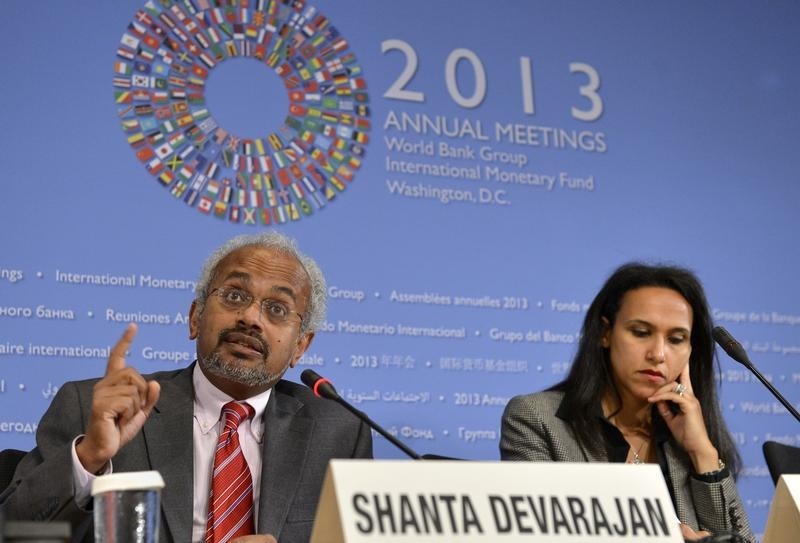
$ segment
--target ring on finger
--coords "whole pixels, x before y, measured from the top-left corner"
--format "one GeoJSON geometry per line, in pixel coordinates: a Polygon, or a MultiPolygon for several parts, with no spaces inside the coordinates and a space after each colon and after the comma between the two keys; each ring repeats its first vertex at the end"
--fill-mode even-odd
{"type": "Polygon", "coordinates": [[[686,386],[681,383],[676,383],[675,388],[674,386],[673,392],[677,393],[681,398],[684,394],[686,390],[686,386]]]}

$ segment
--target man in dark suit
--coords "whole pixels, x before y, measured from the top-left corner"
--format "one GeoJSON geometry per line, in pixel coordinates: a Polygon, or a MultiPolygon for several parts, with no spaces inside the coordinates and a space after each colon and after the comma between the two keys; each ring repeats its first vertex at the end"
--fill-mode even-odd
{"type": "MultiPolygon", "coordinates": [[[[55,397],[37,430],[37,447],[21,461],[11,485],[0,498],[9,519],[69,520],[77,537],[92,542],[90,486],[94,477],[110,472],[159,470],[166,484],[162,494],[161,542],[220,541],[250,533],[273,534],[281,543],[308,542],[325,469],[330,458],[370,458],[373,450],[369,428],[334,403],[318,399],[307,388],[280,379],[289,367],[294,367],[310,344],[325,312],[326,284],[317,264],[297,250],[291,240],[272,231],[260,235],[235,237],[209,257],[200,277],[190,312],[189,338],[196,340],[197,361],[187,368],[141,376],[125,359],[137,331],[131,324],[112,350],[103,379],[66,383],[55,397]],[[239,402],[246,416],[236,432],[251,475],[252,506],[242,524],[250,528],[221,536],[214,533],[208,511],[213,511],[215,455],[228,402],[239,402]]],[[[274,541],[270,535],[245,538],[248,543],[274,541]]]]}

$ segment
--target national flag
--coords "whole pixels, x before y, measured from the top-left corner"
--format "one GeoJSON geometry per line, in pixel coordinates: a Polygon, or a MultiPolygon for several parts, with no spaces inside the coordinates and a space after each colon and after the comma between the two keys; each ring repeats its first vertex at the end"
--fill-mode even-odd
{"type": "Polygon", "coordinates": [[[198,125],[201,130],[206,134],[209,134],[218,127],[212,116],[201,121],[198,125]]]}
{"type": "Polygon", "coordinates": [[[286,222],[286,215],[283,208],[281,206],[277,206],[279,207],[274,208],[273,212],[275,220],[275,222],[281,224],[286,222]]]}
{"type": "Polygon", "coordinates": [[[355,156],[357,157],[361,157],[363,156],[365,151],[364,147],[356,143],[353,143],[350,148],[350,152],[355,156]]]}
{"type": "Polygon", "coordinates": [[[138,120],[134,118],[135,119],[124,119],[121,123],[122,128],[126,132],[128,132],[139,129],[139,124],[138,120]]]}
{"type": "Polygon", "coordinates": [[[185,147],[179,152],[178,156],[185,161],[197,150],[193,145],[190,144],[185,147]]]}
{"type": "Polygon", "coordinates": [[[172,156],[166,163],[169,168],[173,171],[175,171],[182,166],[183,162],[178,156],[172,156]]]}
{"type": "Polygon", "coordinates": [[[335,149],[331,149],[328,154],[329,154],[330,159],[337,164],[343,161],[344,159],[344,155],[337,150],[335,149]]]}
{"type": "Polygon", "coordinates": [[[185,145],[186,140],[184,136],[181,132],[176,132],[168,138],[168,141],[172,147],[176,149],[180,148],[184,143],[185,145]]]}
{"type": "Polygon", "coordinates": [[[194,35],[195,40],[199,43],[202,48],[208,49],[211,44],[209,40],[202,31],[197,31],[194,35]]]}
{"type": "Polygon", "coordinates": [[[150,95],[148,91],[141,89],[135,89],[131,94],[134,101],[150,101],[150,95]]]}
{"type": "Polygon", "coordinates": [[[122,36],[121,40],[121,44],[126,46],[131,49],[137,49],[139,45],[140,41],[139,39],[126,33],[122,36]]]}
{"type": "MultiPolygon", "coordinates": [[[[199,53],[200,60],[209,68],[213,68],[216,64],[215,60],[206,52],[199,53]]],[[[205,71],[205,75],[200,76],[206,79],[207,73],[209,72],[205,71]]]]}
{"type": "Polygon", "coordinates": [[[194,120],[191,114],[189,113],[188,113],[178,118],[177,119],[176,121],[179,127],[183,127],[192,124],[194,120]]]}
{"type": "Polygon", "coordinates": [[[149,132],[158,128],[156,119],[152,117],[145,117],[140,119],[140,124],[144,132],[149,132]]]}
{"type": "Polygon", "coordinates": [[[274,150],[278,150],[283,149],[284,145],[282,141],[278,135],[273,133],[268,136],[268,140],[270,144],[274,150]]]}
{"type": "Polygon", "coordinates": [[[290,188],[292,189],[292,193],[294,194],[297,199],[303,198],[304,195],[302,189],[299,184],[295,183],[291,183],[290,188]]]}
{"type": "Polygon", "coordinates": [[[174,151],[168,142],[155,148],[154,150],[157,156],[162,160],[171,155],[174,151]]]}
{"type": "Polygon", "coordinates": [[[291,180],[288,173],[285,169],[281,168],[277,171],[277,175],[278,179],[282,186],[287,186],[291,181],[291,180]]]}
{"type": "Polygon", "coordinates": [[[335,85],[339,86],[347,83],[348,81],[348,77],[346,73],[342,72],[337,72],[333,73],[333,81],[335,85]]]}
{"type": "Polygon", "coordinates": [[[152,24],[153,20],[151,16],[141,9],[136,11],[135,17],[137,21],[143,24],[148,25],[152,24]]]}
{"type": "Polygon", "coordinates": [[[160,40],[148,34],[144,36],[142,40],[144,45],[148,47],[153,50],[158,50],[160,44],[160,40]]]}
{"type": "Polygon", "coordinates": [[[223,202],[217,201],[214,205],[214,212],[215,216],[219,217],[223,217],[226,213],[227,208],[227,204],[223,202]]]}
{"type": "Polygon", "coordinates": [[[341,192],[345,190],[345,186],[335,175],[330,177],[330,183],[341,192]]]}
{"type": "Polygon", "coordinates": [[[165,103],[168,101],[169,97],[168,93],[165,91],[154,91],[152,94],[152,99],[154,103],[165,103]]]}
{"type": "Polygon", "coordinates": [[[130,60],[130,61],[134,60],[135,56],[135,51],[127,48],[128,47],[119,47],[117,51],[117,56],[126,60],[130,60]]]}
{"type": "Polygon", "coordinates": [[[145,166],[148,171],[152,175],[156,175],[160,173],[163,168],[163,163],[156,157],[154,157],[146,163],[145,166]]]}
{"type": "Polygon", "coordinates": [[[163,142],[164,138],[164,134],[159,131],[153,131],[147,135],[148,142],[154,147],[159,145],[163,142]]]}
{"type": "Polygon", "coordinates": [[[167,119],[173,116],[170,107],[166,105],[158,107],[154,109],[154,114],[157,119],[167,119]]]}
{"type": "Polygon", "coordinates": [[[310,193],[316,192],[316,188],[311,180],[306,176],[302,176],[301,180],[306,190],[310,193]]]}
{"type": "Polygon", "coordinates": [[[137,87],[144,88],[148,88],[150,85],[150,78],[145,75],[132,75],[132,86],[137,87]]]}
{"type": "Polygon", "coordinates": [[[116,104],[126,104],[131,103],[132,99],[132,93],[129,91],[114,91],[115,100],[116,104]]]}
{"type": "Polygon", "coordinates": [[[140,150],[136,152],[136,157],[142,162],[146,162],[153,158],[155,154],[149,147],[145,147],[140,150]]]}
{"type": "Polygon", "coordinates": [[[210,51],[214,59],[219,62],[223,61],[226,57],[223,49],[219,44],[215,44],[211,46],[210,51]]]}
{"type": "Polygon", "coordinates": [[[134,106],[134,110],[137,116],[147,116],[152,115],[153,109],[151,105],[147,104],[143,104],[141,105],[134,106]]]}
{"type": "Polygon", "coordinates": [[[129,104],[124,104],[117,107],[117,113],[120,118],[129,118],[136,114],[133,106],[129,104]]]}
{"type": "Polygon", "coordinates": [[[256,215],[256,209],[251,207],[242,208],[243,212],[243,220],[244,224],[255,224],[256,222],[255,213],[256,215]]]}
{"type": "Polygon", "coordinates": [[[209,213],[213,205],[213,201],[206,196],[202,196],[199,201],[197,209],[205,214],[209,213]]]}
{"type": "Polygon", "coordinates": [[[254,141],[255,148],[257,156],[258,155],[264,155],[265,153],[264,141],[260,138],[256,138],[254,141]]]}
{"type": "Polygon", "coordinates": [[[114,72],[118,74],[125,75],[130,75],[131,71],[131,66],[129,63],[122,61],[116,61],[114,64],[114,72]]]}
{"type": "Polygon", "coordinates": [[[180,114],[189,111],[189,108],[187,103],[183,101],[178,102],[173,102],[171,105],[172,111],[176,114],[180,114]]]}
{"type": "Polygon", "coordinates": [[[174,124],[171,120],[167,120],[162,123],[161,128],[162,132],[166,134],[172,133],[176,128],[174,124]]]}
{"type": "Polygon", "coordinates": [[[178,20],[183,22],[184,21],[188,18],[188,15],[183,11],[179,5],[175,4],[170,7],[170,11],[175,15],[178,20]]]}
{"type": "Polygon", "coordinates": [[[166,186],[169,186],[174,180],[174,173],[169,170],[163,170],[157,178],[160,182],[166,186]]]}
{"type": "Polygon", "coordinates": [[[285,124],[292,129],[297,132],[301,131],[303,127],[303,123],[295,117],[290,116],[285,119],[285,124]]]}
{"type": "Polygon", "coordinates": [[[182,196],[188,185],[183,180],[179,181],[171,188],[170,192],[174,197],[179,198],[182,196]]]}
{"type": "Polygon", "coordinates": [[[189,206],[193,206],[196,199],[199,194],[198,190],[194,189],[190,189],[184,198],[184,202],[186,202],[189,206]]]}
{"type": "Polygon", "coordinates": [[[221,183],[215,180],[211,179],[208,183],[206,189],[206,193],[216,197],[219,192],[221,187],[221,183]]]}
{"type": "MultiPolygon", "coordinates": [[[[157,22],[155,21],[150,25],[150,29],[160,38],[165,41],[170,38],[167,37],[167,30],[157,22]]],[[[171,44],[169,48],[172,48],[171,44]]]]}
{"type": "Polygon", "coordinates": [[[146,48],[140,47],[137,49],[137,53],[141,60],[149,62],[153,61],[155,58],[155,54],[146,48]]]}
{"type": "Polygon", "coordinates": [[[272,171],[272,162],[271,158],[267,155],[259,156],[257,162],[260,168],[260,171],[267,173],[272,171]]]}

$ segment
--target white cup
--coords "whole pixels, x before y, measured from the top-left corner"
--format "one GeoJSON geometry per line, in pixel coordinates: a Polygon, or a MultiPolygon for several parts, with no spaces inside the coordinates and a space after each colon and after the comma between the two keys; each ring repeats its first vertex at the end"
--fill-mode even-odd
{"type": "Polygon", "coordinates": [[[160,492],[164,485],[161,475],[156,471],[114,473],[98,477],[93,481],[91,494],[94,498],[94,524],[95,542],[100,543],[157,543],[159,535],[160,509],[160,492]]]}

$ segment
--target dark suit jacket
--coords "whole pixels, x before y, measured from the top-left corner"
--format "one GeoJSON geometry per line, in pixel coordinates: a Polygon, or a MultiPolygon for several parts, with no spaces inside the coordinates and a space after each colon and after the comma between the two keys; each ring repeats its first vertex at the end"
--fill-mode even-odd
{"type": "MultiPolygon", "coordinates": [[[[502,459],[511,460],[585,462],[609,462],[608,456],[599,456],[577,441],[568,421],[560,417],[558,412],[564,392],[546,391],[538,393],[514,397],[506,407],[502,420],[500,450],[502,459]]],[[[669,439],[663,444],[667,470],[665,476],[679,519],[696,530],[701,529],[712,533],[737,532],[751,541],[755,540],[732,476],[727,476],[716,482],[703,481],[692,475],[692,467],[689,458],[673,440],[669,439]]]]}
{"type": "MultiPolygon", "coordinates": [[[[310,537],[316,507],[328,461],[333,458],[372,458],[372,442],[369,428],[334,402],[314,397],[309,388],[287,381],[281,381],[274,386],[266,409],[258,525],[260,533],[271,533],[282,543],[306,543],[310,537]]],[[[93,541],[91,513],[82,510],[75,504],[71,465],[71,441],[85,431],[91,408],[92,388],[96,380],[64,383],[37,428],[37,447],[20,462],[13,482],[0,499],[8,519],[31,520],[68,520],[78,540],[93,541]]],[[[185,543],[191,540],[193,497],[193,403],[192,366],[180,370],[155,373],[145,378],[157,380],[161,386],[160,398],[153,412],[137,436],[117,453],[112,462],[115,472],[150,470],[159,470],[165,482],[161,500],[161,542],[185,543]]]]}

